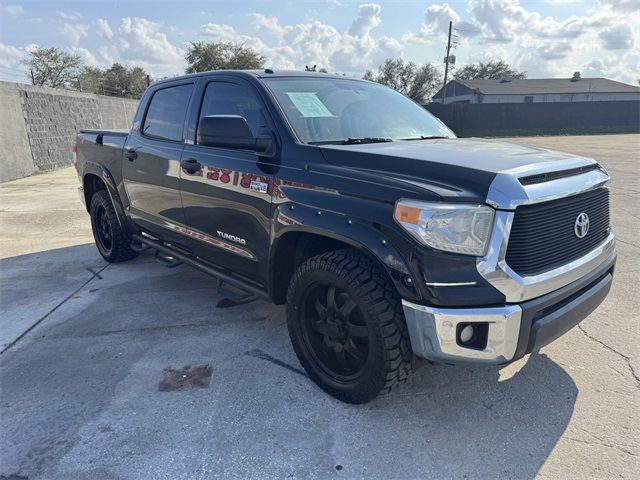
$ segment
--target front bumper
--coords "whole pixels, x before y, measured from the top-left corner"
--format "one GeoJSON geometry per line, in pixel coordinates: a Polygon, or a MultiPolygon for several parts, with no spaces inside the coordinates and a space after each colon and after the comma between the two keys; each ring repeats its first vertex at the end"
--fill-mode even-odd
{"type": "Polygon", "coordinates": [[[449,363],[469,362],[499,364],[512,362],[533,351],[539,349],[561,336],[589,315],[605,298],[610,290],[616,258],[614,254],[604,263],[581,279],[545,295],[525,302],[492,307],[468,308],[438,308],[402,301],[413,350],[416,355],[433,361],[449,363]],[[459,338],[460,327],[467,324],[486,327],[486,339],[480,348],[466,348],[459,338]]]}

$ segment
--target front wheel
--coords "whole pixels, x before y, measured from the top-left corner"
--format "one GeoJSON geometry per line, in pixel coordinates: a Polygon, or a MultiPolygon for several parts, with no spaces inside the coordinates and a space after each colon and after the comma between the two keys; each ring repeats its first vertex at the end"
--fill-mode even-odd
{"type": "Polygon", "coordinates": [[[411,364],[412,352],[400,301],[397,294],[380,267],[368,258],[353,250],[340,250],[319,255],[308,260],[296,271],[289,287],[287,299],[287,321],[292,344],[300,362],[311,378],[318,386],[337,399],[350,403],[365,403],[375,398],[379,393],[389,391],[406,380],[412,369],[411,364]]]}
{"type": "Polygon", "coordinates": [[[103,190],[96,191],[91,199],[90,208],[91,224],[95,242],[98,249],[103,258],[109,262],[120,262],[132,259],[137,256],[137,252],[130,248],[131,238],[122,228],[119,223],[110,197],[107,191],[103,190]]]}

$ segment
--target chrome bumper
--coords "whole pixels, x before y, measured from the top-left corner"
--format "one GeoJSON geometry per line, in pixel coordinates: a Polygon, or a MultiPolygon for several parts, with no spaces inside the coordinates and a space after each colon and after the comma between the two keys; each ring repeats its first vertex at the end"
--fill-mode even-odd
{"type": "Polygon", "coordinates": [[[518,305],[505,306],[496,308],[461,309],[457,308],[437,308],[416,304],[403,300],[402,302],[413,351],[416,355],[430,360],[444,362],[453,362],[469,361],[483,363],[500,364],[509,362],[515,355],[519,336],[522,310],[518,305]],[[486,349],[480,350],[461,347],[457,342],[457,328],[459,323],[476,323],[488,321],[489,325],[486,349]]]}
{"type": "Polygon", "coordinates": [[[440,308],[416,304],[406,300],[402,302],[413,351],[416,355],[436,362],[453,363],[467,362],[497,364],[508,363],[542,347],[567,332],[590,314],[606,297],[611,286],[616,257],[615,253],[582,278],[553,292],[529,301],[496,307],[460,308],[440,308]],[[475,346],[483,349],[465,346],[459,336],[463,326],[484,323],[481,328],[486,330],[486,342],[475,346]]]}

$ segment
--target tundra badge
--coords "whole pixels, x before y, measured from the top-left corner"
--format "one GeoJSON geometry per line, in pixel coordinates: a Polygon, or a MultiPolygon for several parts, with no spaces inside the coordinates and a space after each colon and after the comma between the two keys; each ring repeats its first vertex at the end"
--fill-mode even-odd
{"type": "Polygon", "coordinates": [[[246,240],[243,238],[238,237],[221,231],[217,231],[217,235],[221,238],[234,242],[241,245],[246,245],[246,240]]]}

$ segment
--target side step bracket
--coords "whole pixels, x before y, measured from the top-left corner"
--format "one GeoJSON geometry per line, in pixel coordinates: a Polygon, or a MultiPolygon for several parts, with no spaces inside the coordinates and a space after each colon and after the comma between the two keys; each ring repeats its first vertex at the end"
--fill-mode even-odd
{"type": "Polygon", "coordinates": [[[158,240],[149,238],[145,236],[133,234],[132,249],[141,248],[140,252],[149,248],[156,250],[156,260],[168,267],[172,268],[181,264],[186,264],[218,279],[218,290],[225,298],[218,303],[218,308],[225,308],[248,303],[259,299],[270,300],[269,293],[258,287],[234,277],[228,273],[203,263],[197,258],[182,252],[158,240]],[[229,290],[225,284],[247,294],[243,295],[229,290]]]}
{"type": "Polygon", "coordinates": [[[217,289],[220,295],[224,297],[223,299],[218,302],[217,307],[220,308],[228,308],[234,306],[250,303],[260,298],[256,295],[251,293],[247,293],[244,295],[242,295],[225,287],[223,280],[219,280],[217,289]]]}

